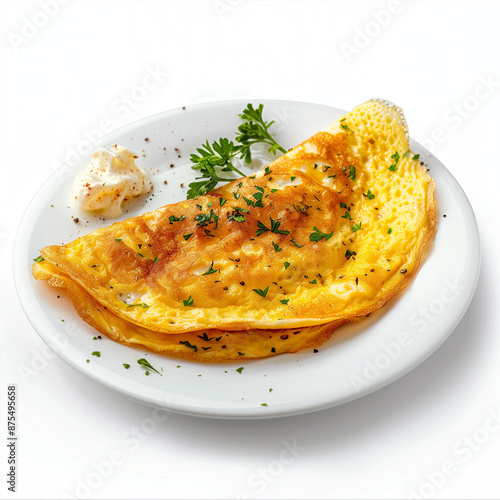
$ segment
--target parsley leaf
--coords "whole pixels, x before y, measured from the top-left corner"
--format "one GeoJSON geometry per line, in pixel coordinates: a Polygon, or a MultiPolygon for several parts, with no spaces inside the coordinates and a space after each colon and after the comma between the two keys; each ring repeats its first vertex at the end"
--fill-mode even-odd
{"type": "Polygon", "coordinates": [[[182,221],[186,218],[185,215],[182,215],[180,218],[173,215],[169,217],[169,223],[172,224],[177,221],[182,221]]]}
{"type": "Polygon", "coordinates": [[[283,230],[279,230],[280,222],[279,220],[275,220],[270,217],[271,227],[269,228],[267,227],[260,221],[257,222],[257,236],[259,236],[266,232],[271,232],[277,234],[281,234],[286,235],[290,234],[290,231],[283,230]]]}
{"type": "Polygon", "coordinates": [[[265,290],[257,289],[253,289],[253,291],[257,293],[259,295],[265,298],[268,292],[269,288],[269,286],[264,289],[265,290]]]}
{"type": "Polygon", "coordinates": [[[391,158],[394,159],[394,164],[392,164],[389,168],[390,171],[395,171],[397,167],[397,165],[400,159],[400,156],[398,152],[395,152],[392,156],[391,154],[391,158]]]}
{"type": "Polygon", "coordinates": [[[325,241],[327,241],[332,237],[333,233],[333,231],[330,233],[323,233],[318,230],[316,226],[314,226],[313,229],[314,232],[310,234],[310,239],[311,243],[313,241],[317,242],[321,240],[321,239],[325,239],[325,241]]]}
{"type": "Polygon", "coordinates": [[[179,343],[187,346],[188,347],[193,349],[196,353],[198,350],[197,346],[192,344],[191,345],[189,341],[179,341],[179,343]]]}
{"type": "Polygon", "coordinates": [[[217,228],[218,224],[219,216],[214,213],[212,208],[208,214],[199,214],[193,218],[197,222],[197,226],[204,227],[206,226],[213,220],[215,224],[215,228],[217,228]]]}
{"type": "Polygon", "coordinates": [[[183,300],[183,305],[186,306],[193,306],[193,302],[194,302],[192,297],[191,294],[187,300],[183,300]]]}
{"type": "Polygon", "coordinates": [[[203,273],[202,276],[209,275],[217,272],[217,270],[212,268],[214,267],[213,266],[214,262],[212,261],[210,266],[208,270],[203,273]]]}
{"type": "Polygon", "coordinates": [[[355,180],[356,176],[356,170],[354,166],[349,166],[349,173],[348,177],[353,181],[355,180]]]}
{"type": "Polygon", "coordinates": [[[355,261],[354,257],[356,254],[356,252],[351,250],[347,249],[345,253],[345,257],[347,258],[348,261],[352,256],[355,261]]]}
{"type": "Polygon", "coordinates": [[[242,223],[246,221],[245,217],[240,211],[240,209],[235,209],[232,213],[228,213],[227,216],[228,221],[233,221],[237,222],[242,223]]]}
{"type": "Polygon", "coordinates": [[[146,367],[154,371],[160,375],[161,376],[163,375],[151,365],[145,358],[142,358],[138,360],[137,361],[138,364],[146,367]]]}

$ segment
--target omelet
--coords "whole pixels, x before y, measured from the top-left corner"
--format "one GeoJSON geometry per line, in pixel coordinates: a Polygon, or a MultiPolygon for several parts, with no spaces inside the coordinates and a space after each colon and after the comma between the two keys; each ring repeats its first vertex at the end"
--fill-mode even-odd
{"type": "MultiPolygon", "coordinates": [[[[378,309],[409,283],[419,267],[423,250],[436,227],[434,183],[417,156],[409,151],[408,129],[402,111],[387,101],[371,100],[355,109],[251,176],[236,180],[195,199],[168,205],[151,212],[100,229],[65,245],[46,247],[40,251],[45,261],[32,266],[34,277],[67,289],[84,304],[83,309],[101,308],[99,319],[83,318],[104,333],[124,343],[141,343],[154,350],[155,344],[168,352],[179,355],[168,343],[178,335],[202,335],[208,331],[223,332],[236,343],[232,354],[249,350],[243,347],[249,336],[263,342],[258,333],[302,331],[312,338],[285,349],[285,353],[323,342],[338,325],[365,316],[378,309]]],[[[272,341],[253,357],[271,356],[275,338],[271,333],[272,341]]]]}
{"type": "Polygon", "coordinates": [[[80,317],[98,331],[116,341],[132,346],[145,347],[152,351],[194,361],[205,362],[215,361],[219,362],[241,359],[256,359],[286,353],[292,353],[307,348],[314,348],[324,343],[345,320],[320,325],[289,330],[285,329],[272,330],[260,329],[232,332],[215,329],[178,334],[163,334],[133,324],[113,314],[80,286],[48,262],[42,261],[37,266],[38,279],[46,279],[52,287],[66,289],[68,295],[80,317]]]}

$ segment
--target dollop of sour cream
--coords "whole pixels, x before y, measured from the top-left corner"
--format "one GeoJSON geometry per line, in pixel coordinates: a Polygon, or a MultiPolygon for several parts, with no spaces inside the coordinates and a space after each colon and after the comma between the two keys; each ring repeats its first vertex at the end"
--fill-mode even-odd
{"type": "Polygon", "coordinates": [[[78,208],[99,214],[109,218],[114,218],[123,214],[122,203],[127,200],[148,193],[152,190],[152,185],[144,171],[136,165],[135,160],[138,156],[133,152],[122,146],[116,145],[109,149],[100,148],[91,155],[92,159],[89,165],[77,175],[74,181],[71,193],[71,197],[74,203],[78,208]]]}

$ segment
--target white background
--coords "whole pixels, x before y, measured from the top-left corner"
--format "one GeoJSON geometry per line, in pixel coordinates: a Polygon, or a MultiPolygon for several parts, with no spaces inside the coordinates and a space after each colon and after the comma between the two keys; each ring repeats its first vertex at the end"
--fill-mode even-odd
{"type": "Polygon", "coordinates": [[[1,341],[0,490],[2,498],[418,498],[500,498],[500,309],[498,304],[499,262],[499,155],[497,150],[500,106],[500,2],[491,1],[289,1],[3,0],[2,5],[1,152],[1,341]],[[31,198],[54,170],[87,141],[140,118],[184,105],[233,98],[254,99],[274,98],[313,102],[348,110],[372,97],[387,98],[404,108],[412,137],[436,154],[464,188],[477,216],[482,246],[482,270],[475,298],[459,326],[440,349],[412,372],[386,388],[349,404],[312,414],[271,420],[249,421],[212,420],[175,415],[136,436],[134,445],[123,443],[153,418],[152,409],[127,399],[84,378],[57,357],[41,365],[36,360],[44,345],[25,317],[16,296],[10,266],[13,242],[20,219],[31,198]],[[7,490],[6,422],[5,403],[7,384],[18,385],[19,462],[16,494],[7,490]],[[296,446],[296,456],[283,462],[285,443],[296,446]],[[138,89],[152,71],[158,79],[145,91],[138,89]],[[34,372],[28,377],[21,374],[26,367],[34,372]],[[103,462],[115,461],[111,471],[103,462]]]}

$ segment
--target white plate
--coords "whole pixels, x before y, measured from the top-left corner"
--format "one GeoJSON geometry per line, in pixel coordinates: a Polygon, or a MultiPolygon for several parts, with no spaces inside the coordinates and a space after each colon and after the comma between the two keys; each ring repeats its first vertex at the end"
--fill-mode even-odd
{"type": "MultiPolygon", "coordinates": [[[[412,141],[411,147],[427,165],[436,183],[438,227],[418,274],[409,286],[381,310],[360,322],[343,326],[317,353],[309,350],[262,360],[219,364],[202,364],[175,359],[118,344],[106,338],[92,340],[97,333],[79,318],[66,297],[43,282],[32,280],[30,269],[41,248],[50,244],[62,244],[110,222],[79,215],[80,223],[72,221],[75,214],[68,209],[68,194],[76,173],[87,165],[90,152],[99,146],[124,145],[139,154],[138,164],[149,172],[154,185],[154,195],[131,206],[121,219],[185,198],[188,183],[197,175],[189,166],[189,155],[204,142],[225,137],[232,138],[240,121],[237,115],[245,108],[247,101],[229,101],[193,106],[159,114],[127,126],[107,136],[55,172],[37,194],[25,213],[15,242],[14,269],[17,290],[27,316],[43,340],[69,364],[90,378],[139,401],[184,414],[225,418],[266,418],[310,412],[340,404],[372,392],[390,383],[414,368],[439,347],[455,328],[468,307],[476,286],[480,264],[478,235],[474,216],[465,194],[447,169],[424,148],[412,141]],[[145,375],[145,369],[135,361],[144,357],[163,374],[145,375]],[[100,351],[101,357],[92,356],[92,351],[100,351]]],[[[277,120],[272,129],[279,143],[288,148],[306,139],[342,115],[343,111],[324,106],[294,102],[264,100],[264,117],[277,120]]]]}

